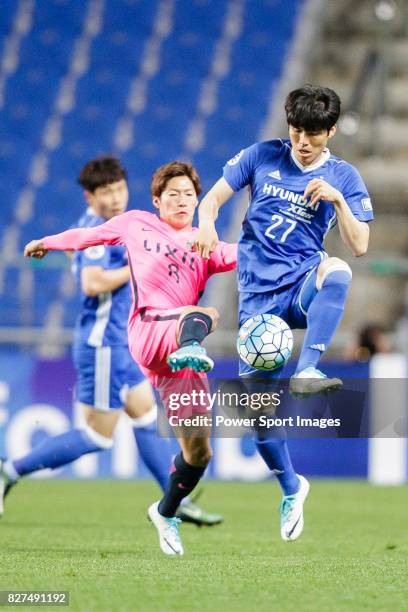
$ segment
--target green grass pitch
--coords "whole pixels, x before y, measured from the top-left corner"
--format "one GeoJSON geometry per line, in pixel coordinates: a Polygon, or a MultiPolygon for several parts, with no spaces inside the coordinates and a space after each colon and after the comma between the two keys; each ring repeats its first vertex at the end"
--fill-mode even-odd
{"type": "Polygon", "coordinates": [[[186,556],[169,558],[161,554],[155,530],[146,519],[146,507],[159,496],[157,489],[151,482],[85,481],[28,481],[18,485],[7,500],[6,513],[0,523],[0,590],[68,590],[70,594],[70,610],[142,610],[258,611],[382,610],[407,610],[408,595],[408,487],[378,488],[359,481],[312,481],[311,493],[306,504],[305,529],[301,538],[293,543],[282,542],[279,536],[277,508],[280,496],[277,483],[234,483],[206,482],[202,501],[207,509],[221,512],[226,516],[223,526],[199,529],[187,524],[181,527],[186,556]]]}

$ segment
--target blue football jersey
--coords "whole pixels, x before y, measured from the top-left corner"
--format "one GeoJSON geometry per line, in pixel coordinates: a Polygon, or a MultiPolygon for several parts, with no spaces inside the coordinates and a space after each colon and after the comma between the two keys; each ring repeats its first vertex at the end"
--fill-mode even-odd
{"type": "MultiPolygon", "coordinates": [[[[114,291],[103,293],[93,297],[85,295],[81,289],[81,311],[77,319],[75,331],[75,342],[95,347],[118,345],[128,346],[127,331],[127,324],[131,301],[131,291],[130,284],[126,283],[114,291]]],[[[123,246],[107,246],[99,245],[75,253],[73,268],[80,286],[81,270],[87,266],[100,266],[105,269],[115,269],[127,265],[126,251],[123,246]]],[[[79,220],[75,227],[94,227],[105,222],[107,220],[95,214],[90,208],[79,220]]]]}
{"type": "Polygon", "coordinates": [[[304,167],[293,157],[290,140],[277,139],[255,144],[239,153],[226,164],[223,170],[224,178],[235,192],[246,186],[250,193],[250,201],[240,234],[238,250],[238,268],[239,290],[243,292],[255,292],[277,291],[296,282],[308,259],[321,253],[322,260],[326,255],[324,248],[324,239],[328,232],[337,222],[334,204],[321,200],[312,209],[303,198],[304,189],[311,180],[317,178],[323,179],[341,192],[354,216],[359,220],[367,222],[373,219],[372,205],[364,182],[356,169],[342,159],[333,155],[326,149],[314,165],[304,167]]]}

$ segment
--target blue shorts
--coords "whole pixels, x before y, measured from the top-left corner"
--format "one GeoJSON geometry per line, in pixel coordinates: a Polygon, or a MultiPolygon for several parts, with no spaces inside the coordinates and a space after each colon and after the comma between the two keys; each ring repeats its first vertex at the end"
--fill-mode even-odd
{"type": "Polygon", "coordinates": [[[100,410],[118,409],[124,407],[126,390],[135,386],[146,380],[139,368],[132,358],[127,346],[105,346],[96,348],[82,344],[73,346],[73,354],[74,364],[77,371],[76,400],[100,410]]]}
{"type": "MultiPolygon", "coordinates": [[[[316,286],[317,269],[322,260],[320,253],[310,258],[307,271],[293,284],[280,290],[272,292],[254,293],[241,292],[239,296],[239,326],[251,317],[257,314],[274,314],[283,319],[291,329],[303,329],[307,327],[306,315],[309,307],[318,290],[316,286]]],[[[251,367],[240,360],[239,369],[240,375],[257,374],[258,377],[274,378],[280,375],[282,369],[270,372],[264,372],[251,367]]]]}

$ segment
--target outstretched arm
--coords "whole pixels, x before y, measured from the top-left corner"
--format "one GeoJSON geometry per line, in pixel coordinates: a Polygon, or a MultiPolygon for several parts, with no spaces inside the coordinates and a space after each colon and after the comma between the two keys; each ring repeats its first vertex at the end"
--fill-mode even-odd
{"type": "Polygon", "coordinates": [[[78,228],[68,230],[59,234],[48,236],[38,240],[34,240],[27,244],[24,250],[24,255],[28,257],[43,258],[49,250],[65,251],[76,250],[82,250],[88,247],[104,244],[105,245],[124,244],[124,228],[126,228],[126,221],[120,218],[126,215],[120,215],[101,225],[91,228],[78,228]]]}
{"type": "Polygon", "coordinates": [[[235,193],[224,178],[220,178],[205,196],[199,207],[199,230],[195,236],[195,243],[196,249],[204,259],[208,259],[215,248],[218,241],[218,236],[215,227],[215,220],[217,220],[219,208],[235,193]]]}
{"type": "Polygon", "coordinates": [[[25,246],[24,251],[24,257],[33,257],[38,259],[42,259],[48,252],[48,250],[45,246],[43,240],[32,240],[25,246]]]}

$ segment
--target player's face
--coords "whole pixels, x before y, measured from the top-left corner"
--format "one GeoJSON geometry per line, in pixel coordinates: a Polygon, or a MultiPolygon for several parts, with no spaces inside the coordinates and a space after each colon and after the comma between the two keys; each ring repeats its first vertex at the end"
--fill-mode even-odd
{"type": "Polygon", "coordinates": [[[185,176],[178,176],[170,179],[160,197],[154,196],[153,201],[154,206],[159,209],[160,218],[167,222],[173,227],[177,229],[191,229],[195,209],[198,203],[198,201],[194,186],[189,177],[185,176]]]}
{"type": "Polygon", "coordinates": [[[127,209],[129,194],[126,180],[124,179],[119,181],[98,187],[93,193],[86,192],[86,198],[88,203],[97,215],[104,217],[105,219],[109,219],[117,215],[122,213],[127,209]]]}
{"type": "Polygon", "coordinates": [[[296,128],[290,125],[289,128],[289,135],[293,152],[296,158],[302,165],[307,166],[311,165],[319,158],[326,146],[328,141],[334,134],[336,130],[336,126],[333,126],[330,131],[324,130],[313,132],[308,132],[301,128],[296,128]]]}

